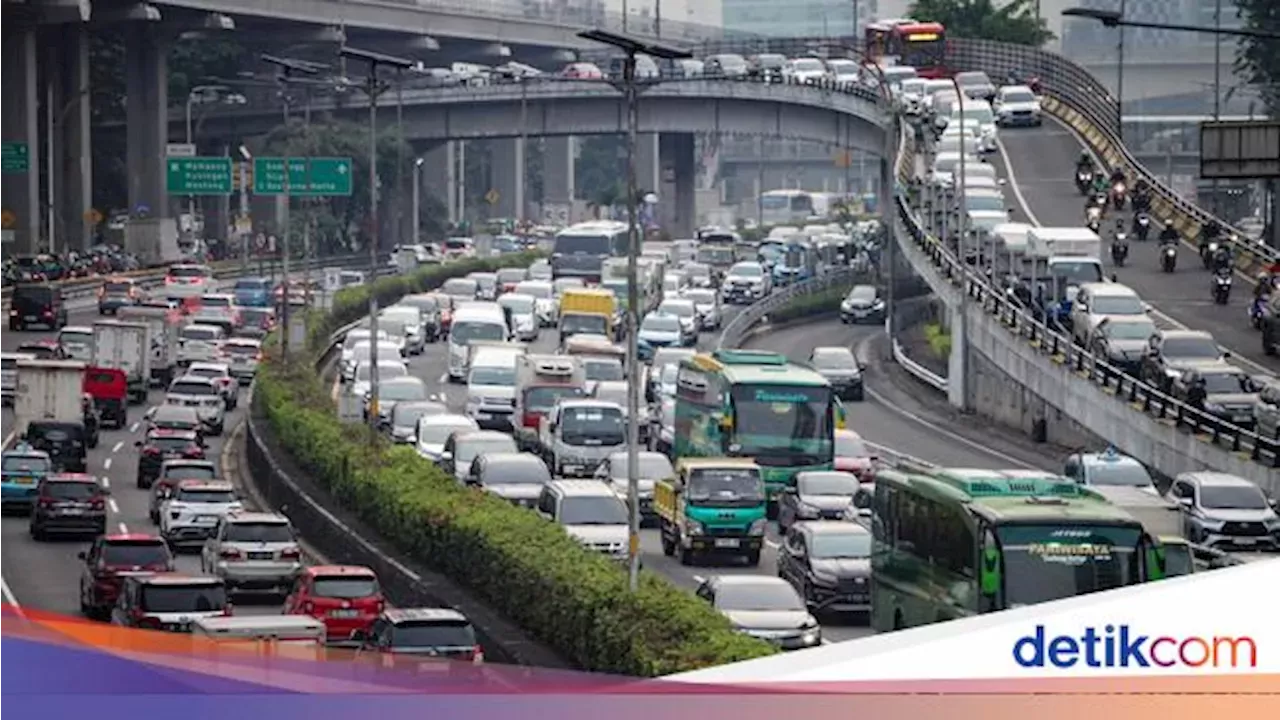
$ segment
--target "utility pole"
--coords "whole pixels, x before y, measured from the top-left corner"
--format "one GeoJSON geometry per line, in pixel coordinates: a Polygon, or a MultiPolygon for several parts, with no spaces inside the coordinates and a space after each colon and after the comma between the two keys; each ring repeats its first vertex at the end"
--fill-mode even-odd
{"type": "MultiPolygon", "coordinates": [[[[416,64],[410,60],[344,46],[338,52],[343,59],[361,60],[367,63],[367,74],[362,88],[369,100],[369,283],[375,280],[378,268],[378,205],[379,197],[377,163],[377,107],[379,96],[391,86],[378,78],[379,66],[391,67],[403,72],[416,64]]],[[[379,418],[379,377],[376,351],[370,358],[370,399],[367,419],[371,428],[370,441],[375,439],[379,418]]],[[[378,341],[378,307],[376,295],[370,291],[369,300],[370,334],[372,346],[376,350],[378,341]]]]}

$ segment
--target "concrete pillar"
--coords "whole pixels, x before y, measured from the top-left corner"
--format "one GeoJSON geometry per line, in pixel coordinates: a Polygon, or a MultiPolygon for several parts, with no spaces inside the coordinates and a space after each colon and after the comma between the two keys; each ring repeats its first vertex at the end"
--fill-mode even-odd
{"type": "Polygon", "coordinates": [[[659,189],[659,215],[663,227],[674,238],[693,238],[696,224],[696,186],[697,174],[694,135],[690,133],[668,133],[661,135],[659,153],[661,171],[659,189]]]}
{"type": "Polygon", "coordinates": [[[570,203],[575,196],[576,186],[575,170],[576,148],[575,138],[571,136],[547,137],[544,141],[543,178],[544,197],[543,201],[549,203],[570,203]]]}
{"type": "Polygon", "coordinates": [[[92,158],[90,141],[91,111],[89,68],[89,43],[86,24],[51,25],[44,38],[46,54],[46,81],[52,88],[54,135],[54,243],[58,250],[87,248],[91,243],[93,224],[89,219],[92,202],[92,158]]]}
{"type": "Polygon", "coordinates": [[[662,184],[660,169],[660,135],[655,133],[646,134],[642,133],[637,135],[636,158],[635,158],[637,185],[640,193],[657,192],[662,184]]]}
{"type": "Polygon", "coordinates": [[[168,126],[167,38],[151,23],[135,22],[122,27],[126,38],[127,166],[130,219],[126,231],[126,248],[147,262],[157,262],[164,258],[177,255],[177,227],[172,220],[165,183],[165,154],[168,126]]]}
{"type": "Polygon", "coordinates": [[[969,409],[969,404],[967,388],[969,377],[969,360],[967,338],[967,324],[964,319],[965,305],[946,306],[947,323],[951,341],[951,348],[948,360],[948,401],[954,407],[963,411],[969,409]]]}
{"type": "Polygon", "coordinates": [[[434,196],[447,210],[447,221],[451,224],[456,223],[459,192],[457,169],[457,141],[448,141],[425,150],[421,155],[423,159],[422,176],[422,192],[424,196],[434,196]]]}
{"type": "Polygon", "coordinates": [[[525,201],[525,139],[518,137],[506,139],[496,140],[491,144],[491,181],[491,189],[497,191],[498,197],[491,210],[491,217],[523,219],[526,214],[525,201]]]}
{"type": "Polygon", "coordinates": [[[4,243],[4,255],[34,252],[39,244],[41,223],[39,197],[39,174],[40,162],[37,73],[37,36],[34,28],[24,28],[13,32],[6,26],[3,41],[3,83],[5,98],[2,115],[4,144],[19,143],[25,147],[28,166],[24,173],[5,174],[1,187],[3,208],[6,220],[13,219],[5,224],[5,240],[12,238],[12,243],[4,243]]]}

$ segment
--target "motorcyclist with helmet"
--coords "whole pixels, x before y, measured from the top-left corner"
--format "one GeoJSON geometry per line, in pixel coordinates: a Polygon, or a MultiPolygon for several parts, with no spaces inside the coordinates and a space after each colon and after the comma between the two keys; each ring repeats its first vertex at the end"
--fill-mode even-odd
{"type": "Polygon", "coordinates": [[[1150,209],[1151,195],[1150,185],[1143,179],[1139,179],[1135,184],[1132,195],[1132,205],[1135,213],[1149,213],[1150,209]]]}
{"type": "Polygon", "coordinates": [[[1198,249],[1201,256],[1207,263],[1211,251],[1216,251],[1217,247],[1211,248],[1211,245],[1217,245],[1218,238],[1221,233],[1221,228],[1216,221],[1211,220],[1202,226],[1198,241],[1198,249]]]}

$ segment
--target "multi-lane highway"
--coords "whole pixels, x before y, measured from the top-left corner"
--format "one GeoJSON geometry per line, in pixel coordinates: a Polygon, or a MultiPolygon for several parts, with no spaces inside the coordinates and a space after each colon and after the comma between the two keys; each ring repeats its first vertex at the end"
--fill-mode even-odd
{"type": "MultiPolygon", "coordinates": [[[[1214,304],[1211,295],[1211,275],[1203,269],[1192,238],[1180,248],[1176,273],[1170,274],[1160,271],[1157,252],[1159,227],[1154,227],[1146,243],[1130,242],[1130,255],[1124,268],[1112,268],[1119,282],[1129,286],[1158,311],[1152,317],[1159,325],[1210,331],[1220,344],[1234,353],[1233,361],[1254,372],[1280,373],[1280,359],[1263,355],[1259,333],[1250,327],[1246,307],[1252,299],[1252,286],[1239,277],[1227,307],[1214,304]]],[[[1084,146],[1073,132],[1050,118],[1041,128],[1008,128],[999,132],[1001,151],[995,161],[1002,176],[1007,180],[1006,193],[1011,204],[1028,223],[1049,226],[1083,226],[1084,199],[1074,186],[1074,168],[1084,146]]],[[[1103,222],[1103,239],[1109,241],[1116,214],[1111,210],[1103,222]]],[[[1131,213],[1124,212],[1126,229],[1131,221],[1131,213]]],[[[1104,253],[1103,263],[1110,263],[1109,253],[1104,253]]]]}

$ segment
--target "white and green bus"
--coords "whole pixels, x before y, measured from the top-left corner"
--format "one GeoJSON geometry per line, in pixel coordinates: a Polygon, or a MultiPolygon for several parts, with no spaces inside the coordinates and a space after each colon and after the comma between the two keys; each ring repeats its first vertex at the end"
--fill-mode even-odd
{"type": "Polygon", "coordinates": [[[1059,476],[1038,471],[958,469],[914,473],[884,470],[877,473],[872,516],[872,627],[878,631],[889,631],[1112,589],[1163,577],[1162,551],[1141,522],[1094,491],[1059,476]]]}

